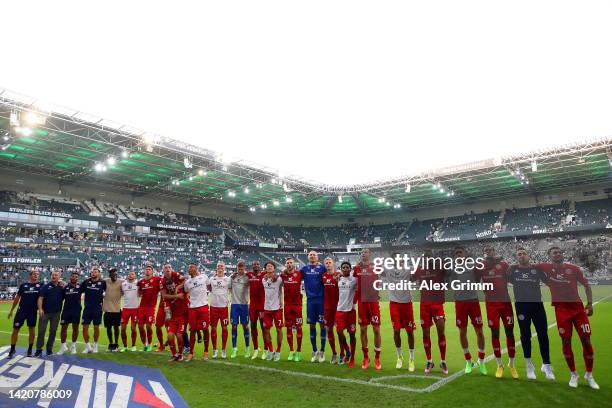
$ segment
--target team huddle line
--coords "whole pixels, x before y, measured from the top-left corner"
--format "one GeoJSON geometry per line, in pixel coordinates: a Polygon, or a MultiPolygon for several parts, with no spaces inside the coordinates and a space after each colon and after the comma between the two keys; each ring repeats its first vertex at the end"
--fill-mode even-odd
{"type": "MultiPolygon", "coordinates": [[[[109,340],[109,351],[137,351],[136,340],[140,336],[143,351],[153,351],[153,328],[157,338],[157,353],[169,346],[172,362],[194,360],[195,341],[204,342],[203,359],[209,359],[209,344],[212,343],[212,358],[227,358],[228,327],[231,323],[232,345],[231,359],[237,357],[238,328],[242,325],[245,345],[245,358],[280,361],[284,326],[289,350],[288,361],[302,361],[303,313],[302,286],[306,295],[306,315],[312,349],[311,362],[324,362],[327,341],[332,351],[330,363],[354,368],[357,349],[356,328],[358,324],[362,356],[361,369],[369,368],[368,326],[372,326],[374,338],[374,368],[381,370],[380,289],[383,284],[388,290],[391,320],[397,357],[396,369],[404,366],[401,332],[406,331],[408,339],[408,371],[415,372],[414,349],[415,322],[410,287],[420,289],[420,322],[426,359],[424,371],[427,375],[433,371],[431,328],[435,326],[440,356],[439,369],[447,375],[445,323],[445,290],[452,288],[459,339],[465,358],[465,374],[475,369],[486,376],[484,333],[478,290],[484,287],[485,305],[497,367],[495,377],[502,378],[505,368],[501,357],[500,320],[504,329],[509,359],[507,367],[513,379],[520,377],[515,366],[514,310],[518,320],[528,380],[537,378],[531,355],[531,324],[535,325],[542,359],[541,370],[547,379],[556,380],[550,361],[547,317],[541,297],[540,283],[544,283],[550,290],[564,357],[570,370],[570,386],[576,388],[579,380],[571,345],[572,332],[575,328],[581,340],[586,370],[584,378],[591,388],[599,389],[592,375],[594,356],[589,318],[593,314],[592,291],[580,268],[564,262],[562,250],[556,246],[549,249],[550,262],[532,264],[525,248],[518,248],[514,265],[496,257],[493,247],[485,247],[483,262],[471,268],[465,266],[466,250],[458,245],[453,252],[458,268],[450,269],[425,263],[411,271],[398,263],[386,264],[383,270],[376,269],[369,249],[364,249],[356,266],[344,260],[338,270],[330,256],[321,264],[315,250],[308,254],[308,264],[298,270],[294,258],[288,257],[280,274],[272,261],[262,267],[256,260],[248,272],[245,261],[238,261],[236,272],[227,277],[224,262],[219,262],[213,277],[200,272],[196,264],[190,264],[187,278],[164,264],[162,276],[157,276],[152,265],[146,265],[143,279],[137,280],[135,271],[129,271],[126,279],[119,279],[116,269],[109,269],[109,277],[103,280],[98,267],[93,267],[89,278],[79,284],[77,273],[73,273],[67,283],[61,282],[59,271],[53,271],[49,283],[41,284],[36,270],[31,271],[29,281],[20,286],[8,316],[18,307],[14,317],[9,358],[13,357],[20,329],[26,322],[29,330],[28,356],[32,355],[36,336],[35,357],[42,357],[47,330],[46,355],[52,355],[57,328],[61,325],[59,355],[69,351],[75,355],[80,323],[85,344],[84,353],[98,353],[99,327],[103,319],[109,340]],[[477,340],[477,358],[473,361],[467,336],[468,322],[474,328],[477,340]],[[578,282],[584,286],[587,299],[585,306],[578,295],[578,282]],[[507,290],[510,283],[514,290],[514,309],[507,290]],[[217,347],[217,326],[221,328],[221,348],[217,347]],[[68,328],[72,326],[71,346],[67,346],[68,328]],[[273,343],[272,328],[276,329],[276,347],[273,343]],[[93,324],[93,343],[88,331],[93,324]],[[317,342],[317,324],[319,328],[320,348],[317,342]],[[132,344],[128,344],[128,323],[132,344]],[[119,331],[123,346],[119,348],[119,331]]],[[[432,250],[424,250],[424,258],[433,258],[432,250]]]]}

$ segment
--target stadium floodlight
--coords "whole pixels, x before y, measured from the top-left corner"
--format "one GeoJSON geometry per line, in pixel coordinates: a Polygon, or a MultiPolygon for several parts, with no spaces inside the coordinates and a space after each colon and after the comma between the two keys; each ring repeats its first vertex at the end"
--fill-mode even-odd
{"type": "Polygon", "coordinates": [[[408,193],[412,192],[411,191],[411,185],[409,182],[406,186],[405,192],[408,193]]]}
{"type": "Polygon", "coordinates": [[[287,203],[292,203],[293,201],[291,197],[289,196],[287,196],[285,200],[287,203]]]}
{"type": "Polygon", "coordinates": [[[249,188],[247,187],[244,188],[244,193],[247,194],[251,193],[250,192],[249,188]]]}
{"type": "Polygon", "coordinates": [[[256,207],[249,207],[249,211],[251,212],[255,212],[256,211],[256,207]]]}
{"type": "Polygon", "coordinates": [[[123,150],[121,153],[121,157],[125,159],[129,158],[129,152],[127,150],[123,150]]]}
{"type": "Polygon", "coordinates": [[[436,184],[436,188],[440,189],[441,187],[441,183],[439,182],[437,183],[436,184]]]}
{"type": "Polygon", "coordinates": [[[395,209],[397,209],[401,208],[401,204],[397,203],[393,205],[394,210],[395,209]]]}
{"type": "Polygon", "coordinates": [[[262,203],[260,207],[263,209],[266,209],[267,207],[268,206],[264,203],[262,203]]]}
{"type": "Polygon", "coordinates": [[[193,175],[190,175],[188,178],[189,181],[193,181],[194,177],[193,175]]]}
{"type": "Polygon", "coordinates": [[[193,166],[191,162],[188,157],[184,157],[183,162],[184,167],[187,169],[191,169],[193,166]]]}
{"type": "Polygon", "coordinates": [[[15,132],[23,136],[28,137],[32,135],[32,129],[28,127],[16,127],[15,130],[15,132]]]}
{"type": "Polygon", "coordinates": [[[279,200],[273,200],[273,206],[278,207],[280,204],[279,200]]]}
{"type": "Polygon", "coordinates": [[[155,144],[159,141],[160,137],[159,136],[152,133],[145,133],[142,137],[145,144],[149,145],[150,146],[155,144]]]}
{"type": "Polygon", "coordinates": [[[111,166],[116,164],[116,160],[113,156],[109,156],[107,159],[107,164],[111,166]]]}
{"type": "Polygon", "coordinates": [[[236,195],[236,193],[235,192],[230,190],[229,192],[228,190],[228,196],[231,197],[235,197],[236,195]]]}
{"type": "Polygon", "coordinates": [[[201,176],[206,176],[207,174],[207,172],[205,170],[201,169],[198,170],[198,175],[201,176]]]}
{"type": "Polygon", "coordinates": [[[178,179],[174,179],[173,181],[172,179],[172,184],[176,186],[179,186],[180,185],[180,181],[178,179]]]}
{"type": "Polygon", "coordinates": [[[531,166],[532,172],[537,172],[538,170],[538,166],[537,161],[533,160],[535,161],[532,161],[531,166]]]}
{"type": "Polygon", "coordinates": [[[442,193],[446,192],[445,191],[445,190],[442,186],[439,191],[442,193]]]}
{"type": "Polygon", "coordinates": [[[26,111],[25,113],[21,115],[24,122],[29,125],[32,126],[38,126],[43,125],[46,121],[46,117],[35,112],[31,111],[26,111]]]}
{"type": "Polygon", "coordinates": [[[102,163],[96,163],[94,167],[95,171],[98,172],[105,172],[107,170],[106,166],[102,163]]]}
{"type": "Polygon", "coordinates": [[[257,183],[256,186],[257,189],[261,189],[263,188],[263,184],[261,183],[257,183]]]}

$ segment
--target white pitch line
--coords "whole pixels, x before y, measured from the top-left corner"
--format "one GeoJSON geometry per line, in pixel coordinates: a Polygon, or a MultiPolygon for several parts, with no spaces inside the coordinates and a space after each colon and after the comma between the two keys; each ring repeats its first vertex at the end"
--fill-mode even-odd
{"type": "Polygon", "coordinates": [[[373,382],[389,380],[404,378],[416,378],[423,379],[440,380],[446,377],[436,376],[427,375],[411,374],[400,374],[396,375],[393,375],[377,377],[373,377],[368,381],[373,382]]]}
{"type": "MultiPolygon", "coordinates": [[[[430,392],[435,390],[445,385],[461,376],[465,374],[464,370],[460,370],[445,378],[431,385],[426,388],[426,392],[430,392]]],[[[612,294],[604,297],[600,299],[593,303],[593,307],[594,306],[609,298],[612,298],[612,294]]],[[[495,358],[494,353],[485,358],[485,363],[489,362],[495,358]]],[[[556,321],[550,324],[547,328],[549,330],[557,325],[556,321]]],[[[502,354],[507,354],[507,347],[501,350],[502,354]]],[[[519,339],[515,346],[517,347],[522,345],[522,343],[519,339]]],[[[537,337],[537,332],[532,334],[532,338],[537,337]]]]}
{"type": "Polygon", "coordinates": [[[209,360],[208,363],[253,369],[257,370],[277,373],[289,375],[329,381],[343,382],[353,384],[371,386],[391,389],[408,392],[422,393],[425,392],[425,388],[413,388],[406,386],[402,386],[368,381],[355,379],[331,376],[309,373],[279,369],[265,366],[244,365],[244,364],[221,361],[209,360]]]}

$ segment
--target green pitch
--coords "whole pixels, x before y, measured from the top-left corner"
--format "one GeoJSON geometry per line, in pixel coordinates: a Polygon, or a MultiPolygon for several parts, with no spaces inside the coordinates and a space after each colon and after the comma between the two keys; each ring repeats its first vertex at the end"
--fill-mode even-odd
{"type": "MultiPolygon", "coordinates": [[[[168,354],[134,352],[106,354],[106,333],[101,329],[101,353],[91,357],[159,368],[184,398],[190,406],[247,406],[251,407],[290,406],[368,407],[408,405],[422,407],[471,406],[514,406],[518,408],[541,406],[608,406],[612,398],[612,295],[612,287],[594,286],[594,300],[605,299],[595,306],[595,313],[591,320],[595,358],[594,376],[601,387],[600,391],[591,390],[583,379],[584,369],[581,346],[575,335],[573,348],[578,370],[581,376],[579,389],[572,389],[567,385],[569,373],[561,352],[560,340],[555,327],[549,329],[552,363],[558,380],[554,383],[545,380],[539,369],[541,362],[536,338],[532,342],[532,356],[539,378],[535,381],[526,380],[522,347],[517,347],[516,365],[521,377],[518,381],[511,379],[507,370],[503,379],[494,378],[495,361],[487,362],[489,374],[486,378],[475,371],[470,375],[459,374],[465,365],[454,321],[454,306],[450,302],[445,305],[446,315],[447,361],[450,372],[446,377],[437,368],[439,360],[435,330],[432,330],[432,350],[436,369],[428,376],[423,375],[424,357],[420,326],[415,335],[415,344],[417,369],[413,374],[407,371],[407,341],[404,333],[402,338],[406,368],[395,370],[396,357],[387,303],[381,303],[383,345],[382,358],[383,369],[378,372],[371,366],[367,371],[357,367],[349,370],[346,366],[333,366],[329,363],[310,363],[310,345],[308,326],[304,325],[303,362],[287,362],[288,346],[283,344],[283,358],[279,363],[242,358],[244,346],[241,328],[238,337],[239,355],[236,359],[201,361],[202,344],[196,346],[196,359],[189,363],[167,363],[168,354]]],[[[0,304],[0,345],[8,345],[12,322],[5,318],[10,304],[0,304]]],[[[492,354],[489,329],[485,327],[486,349],[487,355],[492,354]]],[[[475,358],[476,344],[473,331],[470,327],[470,349],[475,358]]],[[[549,324],[554,323],[554,310],[547,304],[549,324]]],[[[26,347],[26,330],[22,329],[19,344],[26,347]]],[[[370,352],[373,357],[372,333],[370,328],[370,352]]],[[[415,318],[418,323],[418,303],[415,303],[415,318]]],[[[515,326],[515,338],[519,339],[519,328],[515,326]]],[[[356,363],[360,363],[362,356],[358,350],[356,363]]],[[[228,356],[231,349],[231,335],[228,344],[228,356]]],[[[328,362],[331,353],[327,345],[328,362]]],[[[506,343],[502,333],[502,347],[506,343]]],[[[80,343],[79,354],[83,347],[80,343]]]]}

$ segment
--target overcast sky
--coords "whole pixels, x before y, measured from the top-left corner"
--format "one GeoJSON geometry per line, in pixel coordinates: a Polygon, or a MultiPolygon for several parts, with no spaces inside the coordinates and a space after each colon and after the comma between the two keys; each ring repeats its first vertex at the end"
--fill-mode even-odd
{"type": "Polygon", "coordinates": [[[281,169],[283,174],[295,174],[332,185],[363,182],[570,142],[612,135],[612,3],[608,1],[355,1],[246,1],[172,2],[106,1],[95,7],[84,1],[33,2],[21,0],[3,4],[0,86],[63,105],[281,169]]]}

